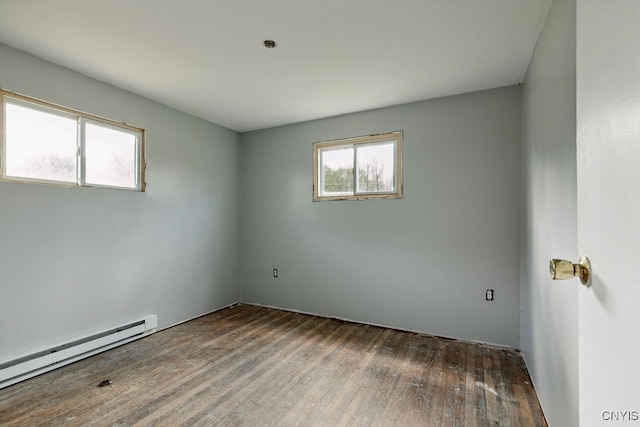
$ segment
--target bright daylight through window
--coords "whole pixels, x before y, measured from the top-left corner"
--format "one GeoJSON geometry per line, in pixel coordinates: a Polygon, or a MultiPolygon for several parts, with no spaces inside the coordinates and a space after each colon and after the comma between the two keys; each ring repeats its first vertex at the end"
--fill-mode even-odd
{"type": "Polygon", "coordinates": [[[314,169],[314,201],[325,200],[337,200],[383,198],[402,198],[402,131],[385,134],[375,135],[332,141],[314,143],[313,147],[314,169]]]}
{"type": "Polygon", "coordinates": [[[0,156],[3,180],[12,181],[44,183],[78,186],[94,186],[144,191],[143,129],[101,118],[8,92],[2,90],[2,121],[0,127],[3,135],[0,156]]]}

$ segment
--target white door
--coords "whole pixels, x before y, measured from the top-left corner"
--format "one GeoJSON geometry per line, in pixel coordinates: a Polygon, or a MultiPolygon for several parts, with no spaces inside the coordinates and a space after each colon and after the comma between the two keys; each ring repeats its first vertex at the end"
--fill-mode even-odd
{"type": "Polygon", "coordinates": [[[577,0],[577,157],[578,179],[578,255],[588,255],[592,264],[593,278],[591,287],[584,288],[577,279],[574,286],[579,286],[579,381],[580,426],[617,425],[640,425],[640,36],[640,0],[577,0]]]}

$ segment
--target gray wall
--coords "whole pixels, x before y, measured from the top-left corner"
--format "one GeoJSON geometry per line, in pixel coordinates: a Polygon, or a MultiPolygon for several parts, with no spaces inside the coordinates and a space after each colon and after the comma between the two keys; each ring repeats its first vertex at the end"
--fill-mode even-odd
{"type": "Polygon", "coordinates": [[[0,182],[0,360],[14,356],[150,313],[157,313],[160,327],[171,325],[240,299],[241,252],[240,237],[240,145],[237,133],[158,104],[0,44],[0,87],[84,111],[137,125],[146,129],[147,193],[103,189],[73,188],[0,182]]]}
{"type": "Polygon", "coordinates": [[[550,257],[577,260],[576,173],[576,4],[575,0],[556,0],[550,9],[544,29],[536,47],[524,85],[522,118],[523,138],[523,198],[521,286],[521,347],[549,423],[553,426],[578,426],[578,286],[574,283],[554,282],[549,279],[548,266],[550,257]]]}
{"type": "Polygon", "coordinates": [[[243,301],[263,304],[464,339],[519,346],[520,155],[520,87],[510,87],[394,107],[243,134],[243,301]],[[312,202],[312,142],[385,132],[404,130],[404,199],[392,200],[312,202]],[[486,302],[484,296],[486,288],[495,288],[495,302],[486,302]],[[280,269],[280,278],[272,278],[273,267],[280,269]]]}

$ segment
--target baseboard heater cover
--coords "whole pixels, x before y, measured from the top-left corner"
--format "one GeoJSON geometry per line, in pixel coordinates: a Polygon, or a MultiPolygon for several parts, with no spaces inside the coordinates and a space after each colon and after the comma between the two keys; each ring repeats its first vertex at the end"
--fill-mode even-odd
{"type": "Polygon", "coordinates": [[[59,345],[6,361],[0,361],[0,389],[85,358],[146,336],[156,331],[157,327],[157,315],[150,315],[142,319],[85,336],[59,345]]]}

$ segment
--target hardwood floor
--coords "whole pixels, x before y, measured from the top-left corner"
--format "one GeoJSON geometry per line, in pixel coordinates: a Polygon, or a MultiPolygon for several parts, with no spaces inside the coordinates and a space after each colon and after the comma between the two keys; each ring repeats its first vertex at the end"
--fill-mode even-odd
{"type": "Polygon", "coordinates": [[[0,425],[80,425],[313,426],[547,426],[522,358],[519,352],[452,340],[247,305],[238,305],[194,320],[40,376],[0,390],[0,425]],[[112,385],[97,387],[104,379],[112,379],[112,385]]]}

